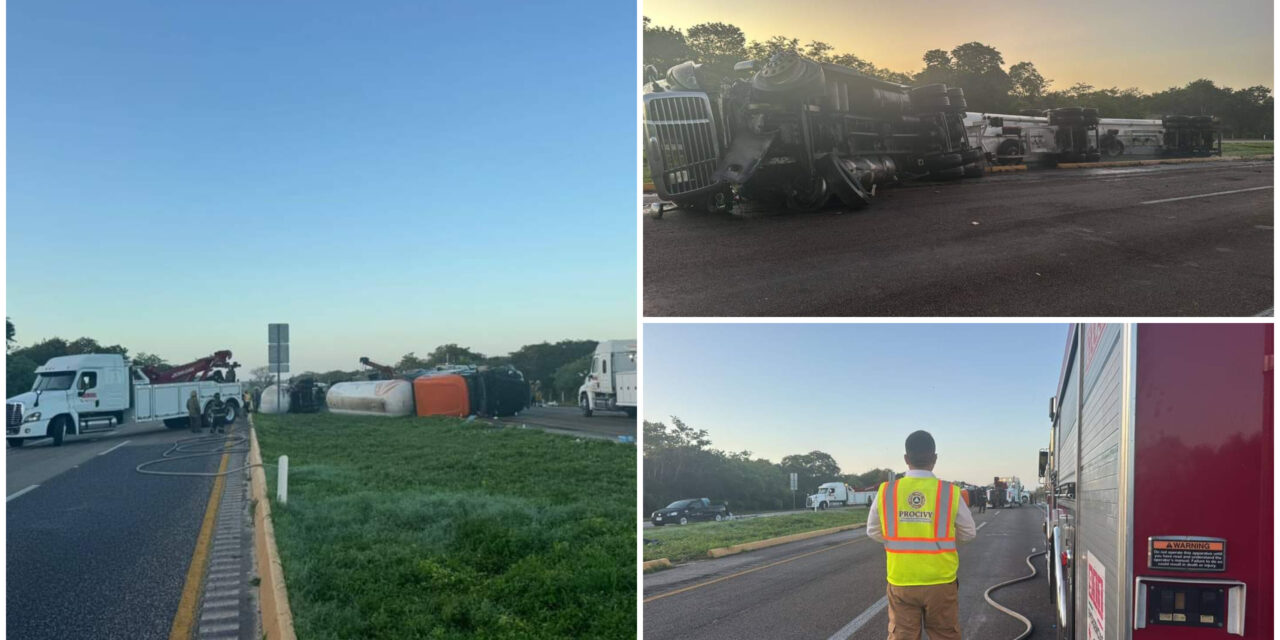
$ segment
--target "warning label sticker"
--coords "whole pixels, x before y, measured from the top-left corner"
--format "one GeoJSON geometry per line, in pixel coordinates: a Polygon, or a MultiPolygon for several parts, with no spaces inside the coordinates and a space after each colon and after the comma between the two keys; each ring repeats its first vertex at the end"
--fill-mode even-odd
{"type": "Polygon", "coordinates": [[[1226,539],[1184,536],[1159,536],[1149,538],[1148,568],[1153,569],[1184,571],[1217,572],[1226,572],[1226,539]]]}

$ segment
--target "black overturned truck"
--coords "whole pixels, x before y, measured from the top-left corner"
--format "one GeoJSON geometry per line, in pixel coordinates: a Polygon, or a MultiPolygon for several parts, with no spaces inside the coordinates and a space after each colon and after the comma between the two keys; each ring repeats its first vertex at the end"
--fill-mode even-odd
{"type": "Polygon", "coordinates": [[[762,64],[749,60],[734,66],[738,77],[718,77],[703,66],[689,61],[672,67],[662,79],[650,66],[644,95],[645,153],[656,190],[661,198],[683,208],[715,211],[730,209],[739,198],[805,211],[819,210],[834,199],[852,209],[868,206],[877,189],[907,178],[947,180],[983,175],[982,150],[970,146],[963,121],[967,106],[962,89],[938,83],[912,87],[867,76],[849,67],[812,61],[792,53],[779,53],[762,64]]]}

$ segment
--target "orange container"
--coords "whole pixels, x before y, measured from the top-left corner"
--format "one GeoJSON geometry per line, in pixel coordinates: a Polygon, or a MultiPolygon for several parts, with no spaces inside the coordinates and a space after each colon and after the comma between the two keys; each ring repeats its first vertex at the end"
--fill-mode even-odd
{"type": "Polygon", "coordinates": [[[470,415],[470,403],[466,381],[461,375],[442,375],[440,376],[425,376],[414,379],[413,384],[416,411],[416,415],[421,417],[433,415],[463,417],[470,415]]]}

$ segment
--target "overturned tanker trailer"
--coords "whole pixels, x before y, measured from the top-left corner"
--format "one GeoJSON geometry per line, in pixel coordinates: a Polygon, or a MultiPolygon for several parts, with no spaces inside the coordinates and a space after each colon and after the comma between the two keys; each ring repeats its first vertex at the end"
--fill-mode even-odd
{"type": "Polygon", "coordinates": [[[835,198],[848,207],[861,208],[869,204],[877,188],[907,178],[953,179],[983,174],[982,150],[970,146],[964,126],[966,104],[962,89],[939,84],[911,87],[871,77],[845,66],[811,61],[792,53],[780,53],[758,68],[755,61],[740,62],[735,68],[743,78],[719,78],[702,66],[689,61],[671,68],[662,80],[650,66],[644,99],[645,153],[656,190],[662,199],[690,209],[726,210],[739,198],[788,207],[799,212],[817,210],[835,198]]]}

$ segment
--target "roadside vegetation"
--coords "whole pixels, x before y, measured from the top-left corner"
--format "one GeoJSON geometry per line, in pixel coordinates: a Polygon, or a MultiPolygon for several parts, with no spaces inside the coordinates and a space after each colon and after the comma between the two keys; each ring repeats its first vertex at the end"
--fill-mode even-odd
{"type": "Polygon", "coordinates": [[[788,535],[847,525],[866,523],[868,510],[864,507],[847,507],[818,512],[811,512],[727,521],[656,527],[644,530],[644,561],[666,558],[675,563],[706,557],[707,550],[788,535]]]}
{"type": "Polygon", "coordinates": [[[1233,156],[1252,157],[1252,156],[1273,154],[1273,142],[1269,141],[1235,142],[1225,141],[1222,144],[1222,152],[1224,156],[1233,156]]]}
{"type": "Polygon", "coordinates": [[[275,468],[267,473],[276,533],[298,637],[312,639],[382,638],[610,638],[635,634],[635,449],[630,446],[443,418],[385,418],[326,414],[258,415],[253,417],[265,462],[287,453],[290,460],[288,507],[275,503],[275,468]]]}

